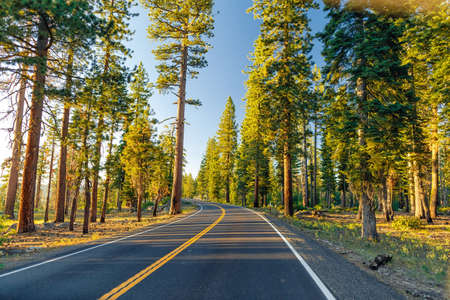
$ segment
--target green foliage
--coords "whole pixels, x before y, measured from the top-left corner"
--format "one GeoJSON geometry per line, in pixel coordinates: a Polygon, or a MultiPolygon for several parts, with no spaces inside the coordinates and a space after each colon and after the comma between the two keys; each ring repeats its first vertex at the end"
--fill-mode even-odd
{"type": "Polygon", "coordinates": [[[162,43],[156,50],[152,50],[156,59],[162,63],[156,66],[159,76],[156,82],[156,86],[160,91],[167,92],[172,90],[180,85],[180,77],[181,61],[179,57],[186,48],[187,54],[187,67],[188,73],[192,79],[196,77],[198,73],[197,69],[205,67],[207,63],[205,56],[210,46],[204,39],[213,37],[214,21],[212,15],[212,10],[213,0],[141,0],[142,5],[149,9],[149,15],[151,24],[148,28],[148,33],[150,38],[162,43]]]}
{"type": "Polygon", "coordinates": [[[422,225],[420,218],[415,217],[411,216],[399,216],[394,219],[391,224],[394,229],[406,231],[412,229],[420,229],[422,225]]]}
{"type": "MultiPolygon", "coordinates": [[[[233,169],[236,149],[237,147],[237,125],[235,119],[235,107],[232,99],[229,97],[226,103],[225,109],[221,117],[217,134],[218,146],[220,158],[220,164],[222,177],[225,179],[225,190],[229,193],[230,185],[230,181],[233,177],[233,169]]],[[[225,199],[228,201],[230,199],[225,199]]],[[[229,198],[229,194],[227,195],[229,198]]]]}

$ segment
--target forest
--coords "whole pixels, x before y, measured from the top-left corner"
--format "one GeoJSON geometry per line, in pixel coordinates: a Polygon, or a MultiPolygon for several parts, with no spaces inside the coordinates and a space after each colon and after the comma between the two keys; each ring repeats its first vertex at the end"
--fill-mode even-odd
{"type": "Polygon", "coordinates": [[[153,52],[157,65],[158,79],[151,83],[143,64],[130,68],[124,63],[133,54],[124,44],[134,36],[128,24],[135,15],[131,9],[137,4],[129,0],[25,1],[0,1],[0,59],[2,102],[4,119],[10,118],[11,156],[2,163],[1,207],[4,218],[18,219],[17,232],[35,231],[34,212],[42,211],[44,222],[69,222],[72,231],[78,209],[83,211],[83,233],[89,232],[89,223],[104,222],[109,211],[131,209],[141,221],[142,210],[151,206],[155,216],[162,201],[173,215],[181,213],[181,198],[196,198],[253,207],[276,207],[291,217],[297,210],[341,207],[355,211],[362,225],[362,239],[377,239],[376,212],[381,211],[386,221],[394,220],[397,211],[406,212],[429,223],[448,210],[449,167],[448,158],[449,126],[448,120],[449,44],[449,7],[447,1],[348,1],[328,0],[321,4],[328,16],[324,32],[312,35],[307,11],[320,8],[313,0],[254,1],[248,12],[259,22],[260,32],[254,43],[246,70],[245,118],[240,126],[235,119],[235,103],[228,99],[215,136],[209,139],[198,175],[183,174],[185,105],[201,106],[201,101],[186,97],[187,86],[207,64],[206,58],[214,28],[213,1],[183,1],[142,0],[141,4],[149,11],[148,37],[160,45],[153,52]],[[155,90],[173,95],[177,105],[176,121],[168,123],[155,119],[150,103],[155,90]],[[322,43],[325,65],[319,69],[313,62],[310,53],[316,42],[322,43]]]}
{"type": "Polygon", "coordinates": [[[324,30],[315,36],[311,34],[307,12],[318,5],[312,1],[256,1],[248,11],[260,22],[260,34],[254,42],[254,47],[246,73],[245,117],[240,127],[235,120],[235,106],[231,98],[227,101],[216,135],[209,139],[196,181],[187,177],[185,190],[191,198],[196,196],[212,201],[224,201],[251,207],[275,207],[283,211],[285,216],[292,216],[297,210],[341,207],[356,212],[355,216],[362,224],[361,235],[363,239],[377,240],[376,212],[380,211],[387,222],[394,220],[397,211],[406,212],[415,217],[406,220],[425,219],[430,225],[440,213],[448,213],[449,163],[448,157],[449,129],[449,18],[449,5],[443,1],[331,1],[323,1],[328,20],[324,30]],[[313,64],[310,54],[315,38],[324,45],[322,53],[326,65],[320,68],[313,64]]]}

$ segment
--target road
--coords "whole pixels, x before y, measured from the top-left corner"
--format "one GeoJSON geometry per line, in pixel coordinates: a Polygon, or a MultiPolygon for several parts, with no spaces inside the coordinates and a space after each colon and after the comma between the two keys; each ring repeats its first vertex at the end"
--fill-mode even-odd
{"type": "Polygon", "coordinates": [[[29,265],[20,269],[0,274],[0,299],[186,299],[330,299],[334,298],[325,285],[268,221],[250,210],[233,206],[199,203],[201,209],[194,214],[165,225],[150,227],[145,232],[108,243],[91,246],[45,261],[29,265]]]}

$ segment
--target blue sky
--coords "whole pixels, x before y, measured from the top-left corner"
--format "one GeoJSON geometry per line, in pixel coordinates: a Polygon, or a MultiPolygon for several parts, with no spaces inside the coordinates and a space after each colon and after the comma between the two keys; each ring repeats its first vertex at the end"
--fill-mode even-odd
{"type": "MultiPolygon", "coordinates": [[[[224,109],[226,100],[228,96],[232,97],[236,106],[236,122],[241,123],[244,117],[245,105],[243,98],[245,94],[245,85],[246,75],[242,72],[248,64],[248,56],[253,47],[253,42],[259,34],[259,27],[253,16],[246,13],[246,9],[251,6],[252,0],[215,0],[215,24],[214,37],[210,41],[213,47],[207,55],[208,67],[201,70],[198,78],[188,82],[187,89],[188,97],[199,99],[204,103],[200,108],[188,107],[186,113],[185,147],[187,164],[185,168],[185,173],[191,173],[196,176],[206,145],[207,139],[215,135],[221,114],[224,109]]],[[[140,15],[131,21],[131,28],[136,31],[132,41],[128,43],[128,47],[133,50],[133,56],[129,63],[132,67],[142,61],[152,82],[158,77],[155,68],[156,62],[151,51],[156,47],[155,43],[147,38],[146,30],[149,25],[148,17],[145,8],[139,6],[134,9],[140,15]]],[[[162,120],[176,116],[176,105],[172,104],[177,100],[173,96],[161,95],[155,90],[150,103],[157,119],[162,120]]],[[[322,30],[326,22],[323,11],[318,10],[310,11],[311,26],[314,33],[322,30]]],[[[323,62],[320,52],[320,44],[317,40],[312,54],[314,62],[321,66],[323,62]]]]}

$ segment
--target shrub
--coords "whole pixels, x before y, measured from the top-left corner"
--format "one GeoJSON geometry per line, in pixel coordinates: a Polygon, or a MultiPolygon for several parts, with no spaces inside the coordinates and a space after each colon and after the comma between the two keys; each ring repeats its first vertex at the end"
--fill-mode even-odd
{"type": "Polygon", "coordinates": [[[421,226],[421,222],[419,218],[411,216],[398,216],[392,223],[392,227],[395,229],[400,230],[419,229],[421,226]]]}
{"type": "Polygon", "coordinates": [[[446,215],[450,215],[450,207],[440,207],[439,209],[438,207],[438,212],[441,214],[446,215]]]}

